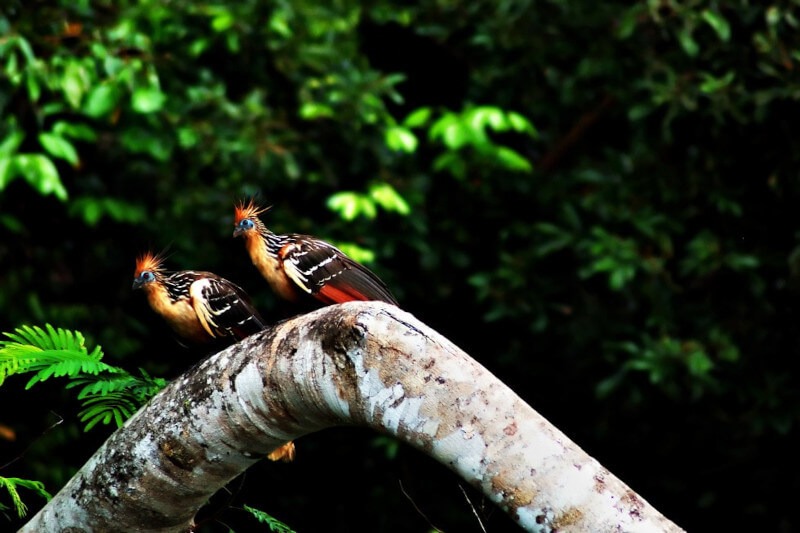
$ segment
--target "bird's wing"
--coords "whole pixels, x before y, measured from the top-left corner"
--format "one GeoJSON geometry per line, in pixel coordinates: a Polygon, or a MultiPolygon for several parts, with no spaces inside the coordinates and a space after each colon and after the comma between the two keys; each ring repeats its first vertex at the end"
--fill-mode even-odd
{"type": "Polygon", "coordinates": [[[236,285],[222,278],[212,275],[203,277],[192,283],[189,289],[192,305],[203,328],[214,338],[231,335],[238,339],[242,339],[265,328],[264,322],[244,291],[236,285]]]}
{"type": "Polygon", "coordinates": [[[323,241],[309,237],[297,239],[283,247],[279,253],[285,273],[300,289],[326,304],[331,304],[357,300],[379,300],[397,305],[397,302],[385,284],[371,271],[348,257],[336,247],[323,241]]]}

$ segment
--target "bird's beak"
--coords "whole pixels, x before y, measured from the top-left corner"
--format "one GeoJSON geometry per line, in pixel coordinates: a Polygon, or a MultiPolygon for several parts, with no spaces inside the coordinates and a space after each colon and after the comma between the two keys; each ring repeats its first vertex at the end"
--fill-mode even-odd
{"type": "Polygon", "coordinates": [[[141,288],[143,284],[143,282],[141,279],[137,278],[135,278],[133,282],[132,287],[133,290],[141,288]]]}
{"type": "Polygon", "coordinates": [[[243,234],[244,232],[245,231],[241,228],[237,226],[237,228],[236,226],[233,233],[233,237],[237,237],[243,234]]]}

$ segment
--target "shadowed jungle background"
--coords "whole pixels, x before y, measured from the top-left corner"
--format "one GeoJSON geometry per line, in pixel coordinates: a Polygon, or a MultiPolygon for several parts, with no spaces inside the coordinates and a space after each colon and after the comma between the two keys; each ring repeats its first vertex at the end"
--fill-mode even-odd
{"type": "MultiPolygon", "coordinates": [[[[262,217],[274,231],[308,233],[331,240],[384,278],[404,308],[458,344],[667,516],[689,530],[797,531],[799,389],[797,373],[800,270],[800,133],[800,3],[684,1],[424,0],[419,2],[291,0],[229,2],[68,0],[9,1],[0,10],[0,331],[45,324],[81,331],[111,364],[171,380],[203,355],[180,346],[131,285],[136,254],[169,248],[168,268],[211,270],[244,286],[270,321],[289,316],[249,261],[242,242],[231,238],[234,201],[253,195],[274,207],[262,217]]],[[[482,531],[475,512],[489,532],[514,530],[512,522],[440,465],[390,439],[357,429],[336,429],[299,439],[295,464],[259,463],[202,511],[203,532],[268,531],[242,505],[265,511],[298,531],[482,531]]],[[[115,428],[114,420],[85,432],[75,392],[56,376],[25,391],[29,377],[10,375],[0,387],[0,477],[39,480],[54,494],[115,428]]],[[[0,490],[0,529],[22,525],[7,490],[0,490]]],[[[46,501],[34,492],[18,489],[31,514],[46,501]]]]}

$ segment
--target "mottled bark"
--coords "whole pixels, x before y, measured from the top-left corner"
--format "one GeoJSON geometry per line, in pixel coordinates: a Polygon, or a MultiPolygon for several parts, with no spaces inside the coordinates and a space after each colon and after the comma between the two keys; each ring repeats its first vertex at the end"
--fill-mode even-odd
{"type": "Polygon", "coordinates": [[[213,356],[172,383],[110,437],[68,484],[21,530],[34,532],[79,531],[188,531],[198,510],[215,491],[281,444],[319,429],[340,425],[361,425],[392,434],[437,459],[484,493],[528,531],[681,531],[649,504],[570,441],[488,371],[439,334],[398,308],[380,303],[348,303],[301,316],[255,336],[213,356]]]}

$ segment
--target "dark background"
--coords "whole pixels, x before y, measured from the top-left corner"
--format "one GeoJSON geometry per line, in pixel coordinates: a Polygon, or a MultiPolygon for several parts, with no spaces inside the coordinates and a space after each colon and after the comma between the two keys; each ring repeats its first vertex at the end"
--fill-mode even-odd
{"type": "MultiPolygon", "coordinates": [[[[291,312],[274,299],[232,233],[232,203],[253,194],[274,207],[263,219],[275,231],[311,233],[341,245],[382,277],[406,309],[459,345],[669,518],[688,529],[794,531],[799,525],[794,506],[800,483],[796,462],[798,405],[798,182],[799,8],[791,2],[756,5],[703,2],[474,1],[370,2],[287,1],[210,4],[200,2],[10,1],[0,15],[0,329],[49,324],[80,331],[116,365],[172,379],[201,356],[178,346],[138,293],[130,290],[136,254],[170,247],[169,268],[211,270],[246,287],[267,319],[279,320],[291,312]]],[[[513,524],[491,505],[442,467],[410,448],[361,429],[341,428],[299,439],[295,464],[260,463],[202,510],[208,532],[268,530],[239,509],[244,503],[270,513],[299,531],[480,531],[472,505],[490,532],[513,530],[513,524]]],[[[27,376],[10,376],[0,389],[0,476],[41,480],[54,494],[114,429],[101,425],[84,434],[78,415],[80,404],[57,378],[24,391],[27,376]]],[[[44,501],[23,489],[22,496],[33,514],[44,501]]]]}

